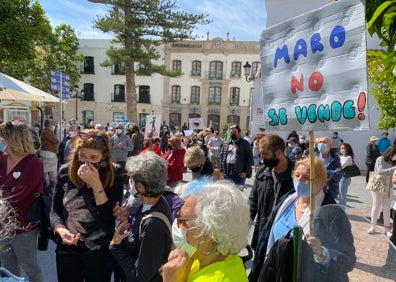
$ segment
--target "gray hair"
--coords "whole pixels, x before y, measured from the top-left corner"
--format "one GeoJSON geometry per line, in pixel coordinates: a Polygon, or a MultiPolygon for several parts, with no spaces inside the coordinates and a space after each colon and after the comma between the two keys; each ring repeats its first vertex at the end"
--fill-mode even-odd
{"type": "Polygon", "coordinates": [[[138,182],[142,182],[144,185],[147,193],[154,196],[158,196],[162,194],[163,189],[166,184],[168,175],[167,168],[167,162],[163,158],[159,157],[156,153],[152,152],[146,152],[146,153],[135,156],[128,158],[125,168],[129,176],[131,176],[135,183],[138,182]]]}
{"type": "Polygon", "coordinates": [[[201,227],[201,236],[206,234],[210,236],[215,243],[216,250],[223,255],[234,254],[238,254],[248,243],[248,233],[251,225],[249,213],[249,206],[248,201],[242,192],[238,189],[236,185],[228,181],[219,181],[215,182],[207,181],[198,181],[192,186],[196,186],[191,191],[188,186],[185,194],[187,198],[192,197],[196,200],[195,213],[197,217],[195,221],[196,225],[201,227]]]}

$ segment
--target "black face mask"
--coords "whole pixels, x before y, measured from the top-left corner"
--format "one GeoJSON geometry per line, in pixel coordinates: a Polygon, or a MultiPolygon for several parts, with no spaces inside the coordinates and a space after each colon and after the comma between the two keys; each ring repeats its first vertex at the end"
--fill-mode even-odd
{"type": "MultiPolygon", "coordinates": [[[[92,165],[97,169],[101,168],[102,167],[106,167],[107,165],[108,164],[104,161],[101,161],[97,163],[91,163],[91,165],[92,165]]],[[[80,166],[84,164],[85,164],[85,162],[79,161],[80,166]]]]}
{"type": "Polygon", "coordinates": [[[263,159],[264,165],[267,167],[272,168],[279,164],[279,159],[277,158],[274,158],[270,159],[263,159]]]}
{"type": "Polygon", "coordinates": [[[237,140],[238,139],[237,134],[231,134],[231,139],[233,140],[237,140]]]}

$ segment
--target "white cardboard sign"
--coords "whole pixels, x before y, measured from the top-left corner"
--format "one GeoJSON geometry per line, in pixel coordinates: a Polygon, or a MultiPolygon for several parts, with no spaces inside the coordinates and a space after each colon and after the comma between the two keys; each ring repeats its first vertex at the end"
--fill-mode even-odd
{"type": "Polygon", "coordinates": [[[367,95],[365,10],[361,0],[344,0],[334,2],[275,26],[268,28],[262,32],[260,43],[261,72],[261,81],[256,81],[256,85],[252,105],[253,123],[253,129],[265,128],[272,130],[369,130],[367,95]]]}

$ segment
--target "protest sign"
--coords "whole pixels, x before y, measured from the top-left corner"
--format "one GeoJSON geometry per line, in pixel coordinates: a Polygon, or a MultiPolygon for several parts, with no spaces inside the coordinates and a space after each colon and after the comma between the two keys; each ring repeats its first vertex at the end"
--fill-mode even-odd
{"type": "Polygon", "coordinates": [[[265,128],[271,130],[369,130],[367,95],[365,10],[363,3],[359,0],[349,0],[347,1],[337,1],[267,29],[262,32],[260,43],[261,77],[257,81],[252,103],[253,128],[256,133],[259,128],[265,128]]]}

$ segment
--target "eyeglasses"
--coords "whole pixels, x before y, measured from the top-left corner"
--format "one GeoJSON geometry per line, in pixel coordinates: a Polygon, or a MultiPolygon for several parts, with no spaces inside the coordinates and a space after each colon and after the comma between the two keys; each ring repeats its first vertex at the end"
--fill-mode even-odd
{"type": "MultiPolygon", "coordinates": [[[[191,218],[183,217],[180,210],[179,210],[176,215],[176,217],[178,226],[179,228],[182,223],[183,223],[184,227],[185,226],[185,222],[197,219],[195,218],[191,218]]],[[[195,226],[190,228],[189,229],[189,230],[195,227],[197,226],[195,226]]]]}
{"type": "Polygon", "coordinates": [[[106,137],[105,136],[95,135],[90,135],[86,133],[82,132],[81,131],[78,135],[82,140],[86,140],[91,138],[92,139],[97,142],[105,141],[106,139],[106,137]]]}

